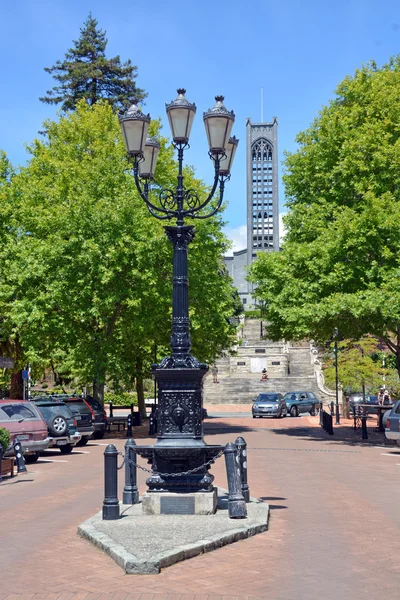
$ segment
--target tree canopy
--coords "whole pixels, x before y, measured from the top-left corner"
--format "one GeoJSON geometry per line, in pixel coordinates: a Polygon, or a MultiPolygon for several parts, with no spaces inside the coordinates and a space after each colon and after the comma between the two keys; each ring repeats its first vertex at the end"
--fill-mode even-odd
{"type": "Polygon", "coordinates": [[[299,339],[307,336],[325,342],[336,326],[344,338],[358,339],[365,334],[372,334],[383,340],[395,355],[400,371],[400,289],[398,284],[400,269],[400,56],[380,68],[374,63],[368,64],[343,80],[337,88],[335,98],[321,110],[311,126],[297,136],[298,151],[286,155],[284,180],[289,211],[285,221],[287,232],[282,252],[261,254],[251,269],[251,278],[257,290],[256,295],[264,299],[268,307],[269,335],[273,338],[299,339]]]}
{"type": "Polygon", "coordinates": [[[80,100],[85,99],[91,106],[102,99],[108,100],[115,110],[122,111],[131,105],[133,99],[139,101],[144,99],[146,95],[143,90],[136,86],[137,68],[128,60],[122,63],[119,56],[107,58],[105,52],[108,42],[105,32],[98,28],[98,23],[90,13],[81,30],[79,39],[73,41],[74,46],[66,52],[64,60],[59,60],[51,67],[46,67],[45,71],[50,74],[59,83],[46,93],[40,100],[50,104],[60,104],[63,111],[74,110],[80,100]]]}
{"type": "MultiPolygon", "coordinates": [[[[8,256],[0,286],[4,321],[2,330],[19,339],[26,358],[37,371],[51,363],[58,372],[77,377],[83,384],[93,381],[103,385],[106,380],[131,390],[134,380],[147,374],[157,345],[159,359],[169,353],[169,339],[171,327],[172,249],[160,222],[152,217],[137,193],[116,116],[105,102],[90,107],[82,101],[74,111],[55,121],[45,123],[48,134],[45,140],[34,140],[29,149],[31,157],[27,165],[13,176],[6,193],[1,196],[0,214],[9,205],[8,223],[14,237],[2,249],[8,256]]],[[[197,233],[189,249],[190,307],[193,354],[201,360],[212,360],[222,349],[231,345],[236,330],[228,322],[236,307],[230,278],[224,273],[222,259],[228,243],[221,231],[221,216],[195,223],[197,233]]],[[[157,181],[171,187],[176,183],[177,167],[172,146],[159,134],[161,148],[156,174],[157,181]]],[[[207,192],[204,185],[188,167],[184,172],[188,185],[201,193],[207,192]]],[[[154,122],[152,134],[157,134],[158,124],[154,122]]]]}

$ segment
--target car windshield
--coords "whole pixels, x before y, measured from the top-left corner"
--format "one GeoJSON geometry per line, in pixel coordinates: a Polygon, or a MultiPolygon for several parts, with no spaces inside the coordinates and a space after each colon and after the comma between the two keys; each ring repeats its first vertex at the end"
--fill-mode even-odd
{"type": "Polygon", "coordinates": [[[40,419],[40,416],[37,412],[34,406],[29,406],[25,404],[12,403],[8,404],[2,404],[0,408],[0,421],[5,421],[9,420],[16,421],[30,419],[40,419]]]}
{"type": "Polygon", "coordinates": [[[279,400],[279,395],[277,394],[263,394],[259,395],[256,401],[257,402],[275,402],[279,400]]]}
{"type": "Polygon", "coordinates": [[[45,419],[47,420],[51,418],[56,415],[61,415],[68,419],[73,418],[72,414],[68,407],[62,404],[44,404],[37,407],[45,419]]]}
{"type": "Polygon", "coordinates": [[[298,392],[294,393],[293,391],[293,393],[289,393],[285,394],[284,399],[287,400],[298,400],[300,396],[300,393],[298,392]]]}

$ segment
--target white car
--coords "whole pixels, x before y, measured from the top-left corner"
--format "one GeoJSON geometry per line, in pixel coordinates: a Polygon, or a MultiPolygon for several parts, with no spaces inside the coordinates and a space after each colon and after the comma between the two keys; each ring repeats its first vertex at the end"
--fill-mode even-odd
{"type": "Polygon", "coordinates": [[[392,409],[384,413],[383,419],[382,421],[385,427],[385,435],[387,439],[391,440],[395,440],[400,447],[400,400],[395,403],[392,409]]]}

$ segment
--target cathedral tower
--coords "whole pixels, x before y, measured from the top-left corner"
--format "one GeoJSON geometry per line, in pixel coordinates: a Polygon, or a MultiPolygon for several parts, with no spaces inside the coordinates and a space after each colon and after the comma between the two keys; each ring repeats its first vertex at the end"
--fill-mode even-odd
{"type": "Polygon", "coordinates": [[[270,123],[252,123],[249,118],[246,123],[246,170],[247,192],[247,264],[250,265],[256,257],[258,252],[273,251],[279,251],[279,218],[278,195],[278,126],[277,119],[275,116],[270,123]]]}

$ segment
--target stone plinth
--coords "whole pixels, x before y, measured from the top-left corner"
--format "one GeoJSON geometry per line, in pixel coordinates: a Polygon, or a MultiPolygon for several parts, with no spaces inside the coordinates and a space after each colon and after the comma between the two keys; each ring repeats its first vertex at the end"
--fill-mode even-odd
{"type": "Polygon", "coordinates": [[[211,515],[215,513],[217,508],[217,491],[215,487],[211,492],[202,492],[181,494],[164,492],[160,493],[154,492],[144,494],[142,501],[142,506],[143,514],[148,515],[211,515]]]}

